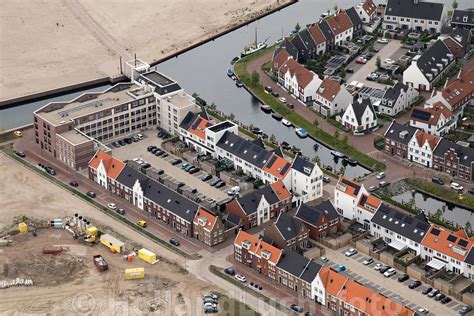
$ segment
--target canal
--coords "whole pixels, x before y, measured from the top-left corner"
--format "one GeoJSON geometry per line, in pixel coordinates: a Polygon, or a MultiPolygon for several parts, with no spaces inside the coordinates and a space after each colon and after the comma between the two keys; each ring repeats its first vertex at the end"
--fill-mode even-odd
{"type": "Polygon", "coordinates": [[[414,199],[416,207],[424,210],[428,215],[428,213],[432,215],[436,214],[437,210],[441,210],[443,214],[442,217],[446,220],[456,225],[464,226],[468,221],[474,228],[474,213],[466,209],[444,201],[439,200],[420,192],[416,191],[407,191],[405,192],[393,197],[392,198],[398,202],[407,203],[414,199]]]}

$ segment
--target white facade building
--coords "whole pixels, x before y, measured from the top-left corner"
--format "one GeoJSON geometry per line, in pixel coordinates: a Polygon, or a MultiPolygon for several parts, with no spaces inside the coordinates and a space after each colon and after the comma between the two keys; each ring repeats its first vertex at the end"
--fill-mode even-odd
{"type": "Polygon", "coordinates": [[[324,116],[328,117],[332,116],[336,114],[342,114],[347,108],[352,100],[352,95],[343,87],[339,83],[328,78],[325,78],[322,82],[316,93],[316,99],[314,103],[314,108],[324,116]]]}
{"type": "Polygon", "coordinates": [[[299,156],[297,156],[293,162],[291,169],[283,181],[284,181],[286,187],[291,188],[294,200],[296,200],[298,205],[320,198],[323,194],[322,172],[318,165],[304,159],[299,156]]]}
{"type": "Polygon", "coordinates": [[[374,109],[369,98],[363,99],[354,99],[349,105],[342,116],[342,125],[349,129],[352,133],[359,133],[367,131],[376,127],[377,125],[377,117],[374,109]]]}
{"type": "Polygon", "coordinates": [[[409,160],[430,168],[432,168],[433,162],[433,153],[436,147],[440,140],[440,138],[429,134],[421,130],[417,130],[410,141],[408,147],[408,158],[409,160]]]}
{"type": "Polygon", "coordinates": [[[409,86],[398,82],[393,87],[389,87],[386,91],[383,97],[378,104],[376,111],[390,116],[394,116],[401,112],[405,110],[416,100],[419,95],[419,93],[413,86],[409,86]]]}

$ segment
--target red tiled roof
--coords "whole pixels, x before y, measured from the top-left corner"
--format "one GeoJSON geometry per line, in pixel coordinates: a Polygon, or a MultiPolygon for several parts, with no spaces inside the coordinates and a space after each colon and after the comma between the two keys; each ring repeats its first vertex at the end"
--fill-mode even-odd
{"type": "Polygon", "coordinates": [[[101,150],[99,150],[89,163],[89,167],[94,168],[92,169],[97,169],[101,161],[102,161],[106,170],[107,176],[115,180],[119,175],[126,165],[120,160],[101,150]]]}
{"type": "MultiPolygon", "coordinates": [[[[432,105],[432,107],[428,107],[424,108],[420,107],[415,107],[418,111],[422,111],[430,114],[430,117],[428,121],[422,121],[432,125],[437,125],[442,113],[445,119],[449,119],[453,114],[440,100],[432,105]]],[[[417,120],[415,116],[410,119],[417,120]]]]}
{"type": "Polygon", "coordinates": [[[325,266],[320,270],[319,275],[326,292],[333,296],[337,296],[337,295],[348,279],[344,276],[325,266]]]}
{"type": "Polygon", "coordinates": [[[474,246],[474,238],[467,239],[464,232],[460,232],[456,233],[447,229],[435,226],[432,226],[425,236],[422,241],[422,245],[428,247],[460,261],[464,261],[465,257],[469,254],[470,249],[474,246]],[[451,235],[454,237],[448,237],[451,235]],[[447,240],[449,238],[452,240],[447,240]],[[458,243],[461,241],[461,244],[458,243]]]}
{"type": "Polygon", "coordinates": [[[304,88],[312,81],[315,74],[306,68],[296,61],[294,59],[290,58],[279,68],[280,75],[283,77],[289,70],[291,76],[296,76],[298,84],[300,87],[304,88]]]}
{"type": "Polygon", "coordinates": [[[277,72],[280,67],[285,63],[290,56],[287,51],[286,48],[282,47],[276,56],[275,55],[272,61],[272,70],[273,72],[277,72]]]}
{"type": "Polygon", "coordinates": [[[276,265],[278,262],[282,254],[282,250],[279,249],[263,241],[261,241],[258,247],[256,254],[257,256],[262,257],[262,252],[266,252],[271,256],[267,260],[272,263],[276,265]]]}
{"type": "Polygon", "coordinates": [[[451,81],[442,91],[442,95],[447,101],[451,106],[455,106],[459,102],[464,99],[469,97],[472,98],[474,93],[474,68],[469,71],[462,71],[459,77],[451,81]]]}
{"type": "Polygon", "coordinates": [[[290,170],[289,166],[290,164],[287,160],[273,153],[271,157],[266,164],[263,169],[266,172],[270,174],[279,179],[283,179],[286,175],[290,170]],[[282,175],[281,173],[286,166],[286,170],[282,175]],[[272,164],[270,167],[270,162],[272,162],[272,164]]]}
{"type": "Polygon", "coordinates": [[[326,21],[330,27],[332,31],[335,36],[340,34],[352,28],[353,27],[352,23],[350,19],[347,15],[344,10],[340,10],[335,16],[329,17],[326,21]]]}
{"type": "Polygon", "coordinates": [[[250,244],[250,248],[247,250],[252,253],[256,253],[257,247],[258,247],[261,240],[254,236],[244,231],[240,230],[234,242],[234,244],[240,247],[244,247],[243,246],[244,241],[248,241],[250,244]]]}
{"type": "Polygon", "coordinates": [[[308,30],[316,44],[317,45],[318,45],[325,42],[326,41],[325,37],[320,28],[318,24],[312,24],[308,29],[308,30]]]}
{"type": "Polygon", "coordinates": [[[336,189],[355,198],[356,197],[357,197],[362,185],[356,182],[344,177],[340,177],[337,184],[336,185],[336,189]],[[348,183],[352,184],[350,185],[346,184],[348,183]]]}
{"type": "Polygon", "coordinates": [[[328,78],[327,78],[322,81],[322,82],[320,86],[317,90],[317,94],[329,101],[332,102],[335,98],[341,89],[341,88],[340,84],[335,81],[328,78]]]}
{"type": "Polygon", "coordinates": [[[202,139],[205,139],[205,128],[206,128],[212,125],[209,121],[202,117],[203,116],[198,115],[194,121],[193,121],[188,130],[191,133],[202,139]]]}
{"type": "Polygon", "coordinates": [[[208,230],[208,231],[212,231],[218,219],[217,217],[211,214],[205,210],[201,208],[200,208],[193,221],[196,225],[201,225],[200,221],[199,220],[202,219],[201,222],[205,223],[204,224],[204,228],[208,230]]]}
{"type": "Polygon", "coordinates": [[[288,199],[291,195],[291,194],[284,184],[283,181],[279,180],[271,184],[271,186],[274,192],[275,192],[281,202],[282,201],[288,199]]]}
{"type": "Polygon", "coordinates": [[[419,147],[422,147],[427,141],[430,146],[430,147],[433,151],[434,149],[440,140],[440,138],[433,135],[431,135],[421,130],[417,130],[415,134],[416,139],[418,143],[419,147]]]}
{"type": "Polygon", "coordinates": [[[365,205],[368,205],[375,209],[378,209],[382,203],[381,200],[369,194],[363,194],[359,200],[358,205],[358,206],[362,207],[367,210],[372,212],[374,211],[370,209],[365,205]],[[362,196],[365,196],[365,200],[364,204],[360,204],[363,200],[362,196]]]}
{"type": "Polygon", "coordinates": [[[362,6],[365,12],[370,16],[375,12],[377,8],[375,4],[374,4],[372,0],[365,0],[365,1],[362,6]]]}

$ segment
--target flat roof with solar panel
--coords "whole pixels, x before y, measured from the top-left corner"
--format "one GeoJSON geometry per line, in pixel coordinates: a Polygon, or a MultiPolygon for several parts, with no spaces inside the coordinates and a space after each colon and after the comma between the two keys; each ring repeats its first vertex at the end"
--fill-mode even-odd
{"type": "Polygon", "coordinates": [[[429,121],[429,120],[431,117],[431,113],[423,110],[414,108],[412,111],[411,116],[411,117],[416,119],[418,120],[425,121],[429,121]]]}
{"type": "Polygon", "coordinates": [[[452,242],[456,242],[457,238],[457,237],[453,235],[449,235],[447,238],[448,241],[452,242]]]}
{"type": "Polygon", "coordinates": [[[461,247],[466,247],[468,245],[468,241],[464,240],[465,239],[461,239],[458,241],[458,245],[463,246],[461,247]]]}
{"type": "Polygon", "coordinates": [[[441,231],[440,230],[436,228],[432,228],[431,233],[432,234],[437,236],[439,235],[441,231]]]}

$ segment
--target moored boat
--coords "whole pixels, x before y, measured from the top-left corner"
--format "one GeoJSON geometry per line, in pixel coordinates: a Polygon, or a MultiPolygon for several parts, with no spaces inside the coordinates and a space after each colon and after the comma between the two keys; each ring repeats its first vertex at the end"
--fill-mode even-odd
{"type": "Polygon", "coordinates": [[[260,107],[262,111],[266,112],[264,113],[269,113],[273,112],[272,108],[268,105],[261,105],[261,107],[260,107]]]}
{"type": "Polygon", "coordinates": [[[280,145],[284,150],[288,150],[292,148],[291,147],[290,144],[285,141],[284,141],[283,142],[282,141],[280,145]]]}
{"type": "Polygon", "coordinates": [[[331,154],[336,157],[341,158],[345,158],[346,156],[346,155],[340,152],[334,150],[330,152],[332,153],[331,154]]]}
{"type": "Polygon", "coordinates": [[[288,127],[291,127],[292,125],[292,123],[285,119],[282,119],[282,124],[288,127]]]}
{"type": "Polygon", "coordinates": [[[344,158],[344,159],[348,164],[353,165],[357,165],[358,161],[357,163],[357,160],[352,159],[348,157],[344,158]]]}
{"type": "Polygon", "coordinates": [[[297,128],[295,131],[298,136],[302,138],[304,138],[308,136],[308,135],[307,131],[303,128],[297,128]]]}
{"type": "Polygon", "coordinates": [[[237,87],[240,87],[238,88],[243,87],[243,84],[238,78],[235,83],[237,87]]]}
{"type": "Polygon", "coordinates": [[[227,75],[230,77],[234,76],[234,72],[232,68],[230,66],[227,70],[227,75]]]}
{"type": "Polygon", "coordinates": [[[255,126],[252,130],[253,133],[258,135],[263,133],[263,132],[260,128],[256,127],[255,126]]]}
{"type": "Polygon", "coordinates": [[[283,116],[282,118],[282,115],[276,112],[272,114],[272,117],[277,120],[282,120],[283,116]]]}

